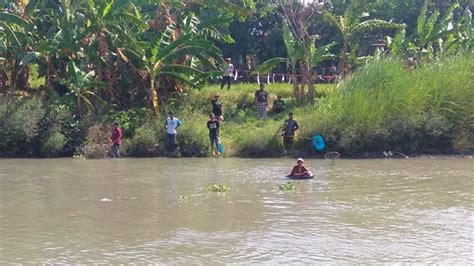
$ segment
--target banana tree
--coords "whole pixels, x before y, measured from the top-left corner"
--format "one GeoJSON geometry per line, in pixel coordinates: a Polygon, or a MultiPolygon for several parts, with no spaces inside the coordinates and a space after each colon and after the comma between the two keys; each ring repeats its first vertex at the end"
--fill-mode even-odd
{"type": "Polygon", "coordinates": [[[419,60],[424,58],[431,59],[439,55],[446,53],[453,53],[461,49],[469,49],[469,44],[472,40],[473,29],[472,28],[472,16],[469,10],[465,10],[458,20],[454,20],[454,12],[459,8],[459,4],[455,3],[448,7],[443,15],[437,8],[429,13],[429,1],[425,1],[418,16],[416,30],[413,34],[407,38],[401,33],[393,39],[389,39],[389,46],[392,51],[400,54],[404,53],[419,60]]]}
{"type": "MultiPolygon", "coordinates": [[[[129,62],[137,68],[148,80],[148,95],[151,109],[155,115],[159,115],[159,105],[160,97],[158,88],[160,85],[158,81],[160,76],[166,76],[190,86],[195,87],[202,85],[205,80],[212,76],[217,76],[221,74],[210,61],[209,58],[213,58],[222,64],[223,60],[220,56],[220,50],[214,46],[213,42],[204,36],[197,34],[198,31],[185,32],[178,38],[174,42],[172,36],[176,25],[173,23],[166,27],[165,31],[154,36],[151,33],[146,36],[153,38],[154,40],[147,42],[136,40],[135,45],[124,50],[122,54],[125,61],[129,62]],[[200,70],[195,63],[197,59],[201,65],[207,67],[208,71],[200,70]],[[184,62],[178,60],[183,57],[196,58],[184,62]]],[[[196,25],[195,29],[204,28],[205,22],[196,25]]]]}
{"type": "MultiPolygon", "coordinates": [[[[270,59],[261,64],[261,65],[255,72],[267,73],[282,63],[285,63],[291,67],[291,78],[293,86],[293,90],[295,98],[302,101],[304,94],[302,88],[300,88],[296,74],[296,68],[298,63],[304,62],[304,64],[308,64],[308,68],[312,70],[324,61],[336,58],[336,56],[330,52],[335,43],[328,44],[321,47],[316,47],[316,36],[311,36],[311,41],[308,46],[307,49],[310,55],[306,62],[302,45],[296,41],[287,24],[283,23],[283,37],[287,51],[287,58],[283,58],[279,57],[270,59]]],[[[308,90],[308,98],[314,98],[314,90],[308,90]]],[[[305,80],[306,84],[307,86],[308,80],[305,80]]]]}
{"type": "Polygon", "coordinates": [[[16,14],[3,12],[0,12],[0,39],[0,55],[2,63],[2,67],[0,70],[0,76],[2,80],[0,89],[5,90],[18,88],[23,89],[28,86],[28,79],[29,69],[27,64],[25,64],[25,56],[27,56],[31,45],[34,41],[34,37],[32,32],[34,28],[30,23],[16,14]]]}
{"type": "Polygon", "coordinates": [[[82,115],[84,109],[89,110],[87,111],[94,110],[97,104],[105,104],[105,101],[92,91],[91,88],[107,88],[107,83],[96,81],[95,82],[96,74],[94,70],[87,72],[87,73],[83,71],[76,65],[74,61],[70,61],[67,67],[68,75],[69,78],[67,80],[63,81],[64,85],[68,87],[69,91],[66,95],[64,99],[71,99],[75,108],[75,115],[79,117],[82,115]]]}
{"type": "Polygon", "coordinates": [[[337,28],[342,38],[342,47],[340,53],[340,61],[339,65],[341,77],[345,77],[351,70],[348,61],[350,55],[355,56],[356,52],[355,50],[356,46],[356,38],[364,33],[371,32],[382,29],[391,29],[400,30],[404,29],[405,25],[378,19],[364,19],[370,15],[364,12],[356,12],[360,9],[356,9],[356,0],[348,6],[343,15],[337,16],[327,11],[324,14],[325,20],[337,28]]]}

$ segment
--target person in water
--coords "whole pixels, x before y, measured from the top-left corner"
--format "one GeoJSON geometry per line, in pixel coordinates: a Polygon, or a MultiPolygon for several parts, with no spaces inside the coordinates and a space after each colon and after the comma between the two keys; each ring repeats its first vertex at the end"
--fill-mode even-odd
{"type": "Polygon", "coordinates": [[[304,161],[302,158],[298,158],[297,161],[297,165],[293,167],[293,168],[289,176],[311,176],[312,174],[308,168],[304,165],[304,161]]]}
{"type": "Polygon", "coordinates": [[[209,135],[211,146],[211,157],[214,152],[217,157],[219,157],[219,155],[218,146],[220,142],[219,131],[219,122],[214,113],[209,114],[209,119],[207,123],[207,127],[209,130],[209,135]]]}

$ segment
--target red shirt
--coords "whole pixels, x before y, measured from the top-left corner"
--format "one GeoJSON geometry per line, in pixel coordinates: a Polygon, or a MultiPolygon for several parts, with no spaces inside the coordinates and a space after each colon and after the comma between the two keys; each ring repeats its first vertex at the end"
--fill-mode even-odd
{"type": "Polygon", "coordinates": [[[122,130],[119,128],[113,128],[112,131],[112,142],[113,144],[117,144],[121,145],[122,143],[122,130]]]}
{"type": "Polygon", "coordinates": [[[297,165],[295,166],[294,166],[292,170],[290,175],[300,174],[304,172],[308,172],[310,170],[303,165],[302,164],[301,168],[300,170],[298,165],[297,165]]]}

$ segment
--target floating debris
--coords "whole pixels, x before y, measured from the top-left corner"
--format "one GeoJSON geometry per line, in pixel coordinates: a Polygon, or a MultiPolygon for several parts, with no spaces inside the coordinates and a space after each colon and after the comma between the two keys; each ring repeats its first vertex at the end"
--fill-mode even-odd
{"type": "Polygon", "coordinates": [[[99,201],[104,202],[109,202],[114,201],[112,199],[104,198],[103,198],[99,201]]]}

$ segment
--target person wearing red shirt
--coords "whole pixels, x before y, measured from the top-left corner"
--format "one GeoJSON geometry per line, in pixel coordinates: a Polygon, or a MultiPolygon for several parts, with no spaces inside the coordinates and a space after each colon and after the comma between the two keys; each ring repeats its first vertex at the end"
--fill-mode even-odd
{"type": "Polygon", "coordinates": [[[298,158],[297,161],[297,165],[293,167],[293,168],[289,176],[293,176],[295,177],[302,176],[308,176],[312,175],[309,169],[304,165],[304,161],[302,158],[298,158]]]}
{"type": "Polygon", "coordinates": [[[112,126],[111,138],[112,142],[111,153],[112,157],[119,158],[120,156],[120,146],[122,143],[122,131],[120,127],[118,122],[114,122],[112,126]]]}

